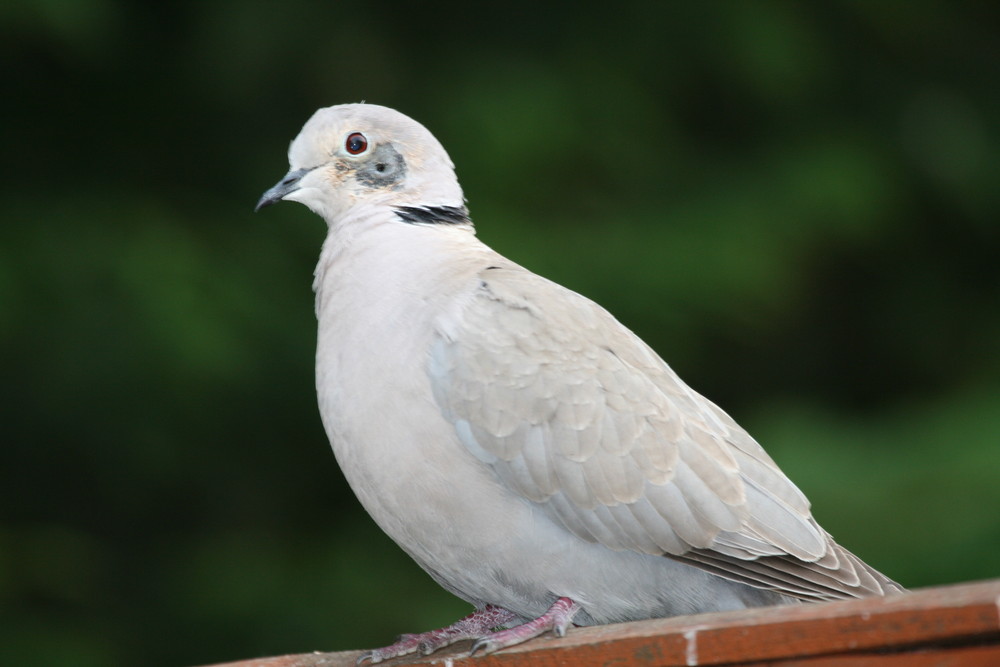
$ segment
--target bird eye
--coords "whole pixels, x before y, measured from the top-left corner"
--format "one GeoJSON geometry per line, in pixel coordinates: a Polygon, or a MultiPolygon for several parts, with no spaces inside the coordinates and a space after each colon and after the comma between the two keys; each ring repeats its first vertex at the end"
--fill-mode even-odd
{"type": "Polygon", "coordinates": [[[354,132],[347,137],[345,144],[345,148],[348,153],[353,155],[357,155],[365,151],[368,146],[368,142],[365,136],[358,132],[354,132]]]}

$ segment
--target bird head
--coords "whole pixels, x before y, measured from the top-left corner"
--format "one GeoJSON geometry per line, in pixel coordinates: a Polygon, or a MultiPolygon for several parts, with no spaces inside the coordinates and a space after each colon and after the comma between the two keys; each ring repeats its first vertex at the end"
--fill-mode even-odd
{"type": "Polygon", "coordinates": [[[332,225],[354,210],[366,207],[378,207],[464,211],[464,200],[452,163],[445,150],[430,132],[419,123],[392,109],[372,104],[346,104],[319,109],[307,122],[289,147],[289,172],[274,186],[265,192],[256,205],[255,211],[281,200],[297,201],[305,205],[332,225]]]}

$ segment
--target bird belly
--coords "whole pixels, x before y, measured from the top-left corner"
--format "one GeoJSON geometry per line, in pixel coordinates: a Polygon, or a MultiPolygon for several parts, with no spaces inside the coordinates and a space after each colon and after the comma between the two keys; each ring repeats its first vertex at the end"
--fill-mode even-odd
{"type": "Polygon", "coordinates": [[[414,284],[437,280],[433,270],[409,271],[406,280],[393,277],[394,264],[388,261],[370,273],[379,277],[381,289],[353,290],[339,288],[365,278],[356,266],[338,266],[325,277],[326,287],[318,295],[317,387],[321,416],[338,461],[350,486],[375,522],[442,586],[474,605],[495,604],[528,619],[541,615],[559,597],[570,597],[584,607],[576,622],[590,624],[757,606],[781,599],[666,557],[613,549],[573,534],[539,504],[509,489],[491,468],[466,448],[436,402],[427,368],[435,333],[442,318],[456,317],[450,306],[438,306],[407,294],[436,294],[447,304],[461,303],[465,289],[474,289],[478,281],[453,280],[455,288],[449,293],[438,284],[414,284]]]}
{"type": "Polygon", "coordinates": [[[560,596],[570,597],[583,605],[577,623],[592,624],[741,608],[779,602],[778,596],[735,583],[666,557],[627,551],[617,551],[574,535],[534,503],[508,490],[490,468],[469,453],[433,401],[420,357],[404,358],[408,352],[400,341],[384,341],[377,355],[347,355],[318,363],[320,409],[337,459],[353,491],[377,524],[442,586],[476,606],[492,604],[507,608],[525,619],[539,616],[560,596]],[[359,386],[346,379],[361,372],[387,379],[346,395],[336,387],[359,386]]]}

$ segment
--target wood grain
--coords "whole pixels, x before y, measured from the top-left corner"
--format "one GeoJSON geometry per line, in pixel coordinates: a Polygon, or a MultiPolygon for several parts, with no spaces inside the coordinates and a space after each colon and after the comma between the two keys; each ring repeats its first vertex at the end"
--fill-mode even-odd
{"type": "MultiPolygon", "coordinates": [[[[1000,665],[1000,579],[974,583],[918,590],[890,597],[759,609],[652,620],[587,628],[574,628],[565,638],[543,637],[489,656],[467,657],[469,641],[430,656],[387,661],[382,665],[448,665],[452,667],[567,667],[666,667],[698,665],[779,665],[783,667],[931,667],[980,667],[1000,665]]],[[[352,667],[360,651],[306,654],[233,662],[220,667],[352,667]]]]}

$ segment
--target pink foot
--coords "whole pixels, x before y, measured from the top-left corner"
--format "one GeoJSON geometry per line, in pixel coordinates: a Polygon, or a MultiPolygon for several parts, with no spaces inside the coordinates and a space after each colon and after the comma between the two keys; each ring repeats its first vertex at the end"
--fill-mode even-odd
{"type": "Polygon", "coordinates": [[[549,630],[559,637],[565,636],[574,616],[580,611],[581,607],[571,599],[566,597],[560,597],[549,609],[545,614],[533,620],[512,628],[491,633],[481,637],[473,645],[469,655],[474,655],[480,651],[487,653],[518,644],[538,636],[549,630]]]}
{"type": "Polygon", "coordinates": [[[505,609],[491,605],[487,605],[447,627],[423,633],[401,635],[396,642],[389,646],[369,651],[358,657],[356,665],[360,665],[367,661],[375,664],[391,658],[418,652],[425,656],[441,648],[464,639],[476,639],[488,634],[494,629],[516,618],[515,614],[505,609]]]}

